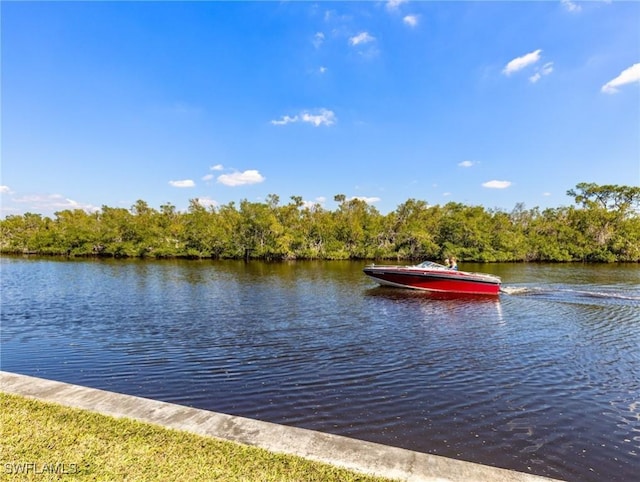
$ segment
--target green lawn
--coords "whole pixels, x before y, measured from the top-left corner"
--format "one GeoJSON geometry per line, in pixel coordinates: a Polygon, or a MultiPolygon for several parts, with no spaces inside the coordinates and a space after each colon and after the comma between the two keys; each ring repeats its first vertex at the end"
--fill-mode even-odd
{"type": "Polygon", "coordinates": [[[328,465],[309,461],[298,457],[272,453],[262,449],[200,436],[127,419],[119,419],[87,411],[0,393],[0,480],[26,480],[159,481],[321,481],[383,481],[388,479],[366,476],[328,465]]]}

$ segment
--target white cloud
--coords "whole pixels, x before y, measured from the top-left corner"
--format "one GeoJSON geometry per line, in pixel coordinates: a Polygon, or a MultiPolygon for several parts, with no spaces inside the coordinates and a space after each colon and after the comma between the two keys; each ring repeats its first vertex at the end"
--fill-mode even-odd
{"type": "Polygon", "coordinates": [[[355,46],[372,42],[376,39],[367,32],[362,32],[357,35],[353,36],[349,38],[349,43],[353,46],[355,46]]]}
{"type": "Polygon", "coordinates": [[[226,174],[220,175],[217,179],[218,182],[227,186],[235,187],[236,186],[255,184],[263,182],[266,179],[256,170],[247,170],[243,172],[235,172],[231,174],[226,174]]]}
{"type": "Polygon", "coordinates": [[[211,207],[215,207],[219,205],[220,204],[216,201],[208,197],[203,197],[205,198],[196,198],[196,200],[201,206],[206,208],[211,207]]]}
{"type": "Polygon", "coordinates": [[[397,10],[401,4],[405,3],[409,0],[388,0],[386,4],[386,8],[391,11],[397,10]]]}
{"type": "Polygon", "coordinates": [[[614,94],[618,92],[618,87],[628,84],[636,82],[640,82],[640,63],[637,63],[621,72],[617,77],[611,80],[602,86],[601,92],[609,94],[614,94]]]}
{"type": "Polygon", "coordinates": [[[9,186],[4,185],[0,185],[0,193],[10,193],[11,191],[9,187],[9,186]]]}
{"type": "Polygon", "coordinates": [[[412,27],[416,27],[417,26],[419,21],[419,17],[416,15],[407,15],[403,18],[403,22],[408,25],[412,27]]]}
{"type": "Polygon", "coordinates": [[[327,67],[323,66],[322,65],[319,69],[319,73],[323,74],[327,72],[327,67]]]}
{"type": "Polygon", "coordinates": [[[459,163],[458,166],[468,168],[468,167],[472,167],[475,163],[472,161],[466,160],[459,163]]]}
{"type": "Polygon", "coordinates": [[[325,22],[329,22],[333,20],[336,16],[336,11],[334,10],[326,10],[323,17],[325,22]]]}
{"type": "MultiPolygon", "coordinates": [[[[220,171],[224,170],[224,166],[221,164],[218,164],[210,166],[209,170],[212,171],[220,171]]],[[[209,173],[209,174],[204,175],[202,178],[203,181],[210,181],[214,178],[214,174],[209,173]]]]}
{"type": "Polygon", "coordinates": [[[297,122],[299,121],[299,117],[297,115],[293,117],[291,117],[287,115],[285,115],[279,120],[273,120],[269,122],[274,125],[285,125],[291,123],[297,122]]]}
{"type": "Polygon", "coordinates": [[[326,202],[326,198],[322,196],[315,198],[315,201],[303,200],[302,204],[304,208],[312,209],[319,205],[321,206],[326,202]]]}
{"type": "Polygon", "coordinates": [[[507,76],[539,61],[541,51],[543,50],[539,49],[532,52],[516,58],[510,61],[505,67],[502,72],[507,76]]]}
{"type": "Polygon", "coordinates": [[[549,74],[553,72],[553,62],[547,62],[540,68],[535,72],[535,74],[529,77],[530,82],[535,83],[543,76],[549,75],[549,74]]]}
{"type": "Polygon", "coordinates": [[[372,204],[381,200],[379,197],[372,197],[358,196],[354,196],[349,199],[350,200],[355,200],[355,199],[363,201],[368,204],[372,204]]]}
{"type": "Polygon", "coordinates": [[[314,36],[312,42],[315,48],[318,49],[321,47],[324,42],[325,38],[325,36],[323,32],[317,32],[314,36]]]}
{"type": "Polygon", "coordinates": [[[551,193],[549,192],[543,192],[542,195],[546,197],[551,196],[551,193]]]}
{"type": "Polygon", "coordinates": [[[336,116],[332,111],[325,109],[320,109],[319,114],[313,114],[306,112],[301,113],[301,120],[304,122],[310,123],[317,127],[321,125],[329,126],[334,124],[336,120],[336,116]]]}
{"type": "Polygon", "coordinates": [[[482,186],[486,188],[499,189],[504,189],[509,187],[512,183],[509,181],[507,181],[492,180],[482,184],[482,186]]]}
{"type": "Polygon", "coordinates": [[[269,122],[274,125],[285,125],[291,123],[301,122],[313,124],[316,128],[322,125],[329,126],[335,124],[337,120],[334,112],[324,108],[316,110],[314,112],[304,111],[292,117],[287,115],[283,116],[280,120],[273,120],[269,122]]]}
{"type": "Polygon", "coordinates": [[[169,184],[174,187],[181,188],[185,188],[194,187],[195,185],[194,181],[189,179],[185,180],[175,180],[169,181],[169,184]]]}
{"type": "Polygon", "coordinates": [[[90,204],[80,203],[74,200],[65,197],[59,194],[52,194],[48,195],[36,194],[34,195],[28,195],[12,199],[13,203],[29,205],[28,206],[27,210],[40,213],[79,209],[89,212],[94,212],[99,210],[99,208],[90,204]]]}
{"type": "Polygon", "coordinates": [[[570,0],[561,0],[561,3],[566,10],[572,13],[577,13],[581,11],[582,7],[574,2],[570,0]]]}
{"type": "Polygon", "coordinates": [[[543,75],[547,75],[553,72],[553,62],[548,62],[543,65],[543,66],[540,70],[540,71],[542,74],[543,75]]]}

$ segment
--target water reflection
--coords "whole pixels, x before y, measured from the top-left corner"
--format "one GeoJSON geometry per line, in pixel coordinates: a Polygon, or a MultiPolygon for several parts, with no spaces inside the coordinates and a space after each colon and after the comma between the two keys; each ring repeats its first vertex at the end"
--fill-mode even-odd
{"type": "Polygon", "coordinates": [[[463,268],[499,274],[511,292],[496,297],[440,294],[375,286],[361,271],[364,263],[335,262],[261,263],[198,261],[88,261],[21,260],[1,259],[2,369],[351,436],[408,448],[570,480],[632,480],[638,471],[640,444],[640,314],[640,269],[623,265],[616,270],[587,266],[493,265],[463,268]]]}
{"type": "MultiPolygon", "coordinates": [[[[422,315],[424,320],[433,321],[434,317],[441,322],[464,323],[465,315],[471,313],[478,319],[485,319],[492,323],[504,323],[500,299],[498,296],[457,293],[435,292],[379,286],[366,290],[364,295],[395,304],[401,307],[415,306],[422,315]]],[[[390,314],[387,310],[386,315],[390,314]]]]}

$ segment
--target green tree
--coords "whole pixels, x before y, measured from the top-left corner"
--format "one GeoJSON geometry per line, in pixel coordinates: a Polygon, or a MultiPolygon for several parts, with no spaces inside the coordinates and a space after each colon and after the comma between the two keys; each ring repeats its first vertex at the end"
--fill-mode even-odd
{"type": "Polygon", "coordinates": [[[335,238],[338,242],[339,249],[333,253],[336,258],[353,259],[371,258],[375,252],[375,240],[378,230],[381,225],[378,211],[361,199],[355,198],[348,200],[342,195],[336,195],[335,200],[342,200],[337,210],[334,214],[335,225],[335,238]]]}
{"type": "Polygon", "coordinates": [[[57,243],[67,254],[84,256],[93,254],[98,251],[98,225],[96,215],[88,213],[80,209],[66,210],[55,213],[55,219],[57,243]]]}
{"type": "Polygon", "coordinates": [[[411,259],[438,258],[441,253],[441,248],[436,240],[441,220],[439,209],[430,206],[425,201],[410,199],[388,215],[385,224],[385,229],[378,238],[377,253],[383,257],[395,257],[399,259],[411,259]]]}
{"type": "Polygon", "coordinates": [[[451,202],[444,205],[442,220],[440,227],[439,238],[440,244],[443,248],[443,256],[456,256],[459,260],[495,261],[495,255],[492,244],[492,234],[489,228],[492,224],[490,215],[482,206],[468,206],[458,203],[451,202]]]}
{"type": "Polygon", "coordinates": [[[586,237],[584,260],[592,261],[611,262],[628,259],[629,254],[634,252],[633,246],[628,246],[628,239],[635,239],[634,222],[629,220],[638,218],[638,208],[640,204],[640,187],[612,185],[599,185],[592,183],[578,183],[575,189],[566,191],[581,208],[575,216],[574,226],[586,237]]]}
{"type": "Polygon", "coordinates": [[[567,191],[567,195],[574,197],[574,201],[585,209],[596,208],[600,208],[611,211],[616,211],[626,215],[635,209],[636,211],[640,206],[640,187],[631,186],[609,185],[598,185],[594,183],[588,183],[584,182],[576,185],[575,189],[571,189],[567,191]]]}
{"type": "Polygon", "coordinates": [[[330,211],[319,204],[309,205],[299,196],[292,196],[289,204],[281,205],[279,196],[270,193],[264,202],[241,201],[239,210],[233,202],[219,207],[205,207],[197,199],[191,200],[187,212],[179,212],[171,203],[163,204],[158,212],[141,199],[128,209],[104,206],[96,214],[74,209],[57,212],[54,220],[39,214],[10,215],[0,221],[0,250],[5,253],[31,253],[81,256],[154,257],[191,257],[242,258],[248,250],[250,256],[267,259],[438,259],[453,255],[466,261],[553,261],[640,262],[640,187],[581,183],[566,193],[574,198],[576,206],[541,209],[526,209],[520,202],[510,213],[457,203],[432,206],[421,200],[410,199],[385,216],[361,199],[349,199],[343,194],[336,194],[337,209],[330,211]]]}
{"type": "Polygon", "coordinates": [[[136,246],[137,236],[134,228],[133,217],[132,213],[128,210],[123,208],[113,208],[103,205],[99,215],[99,236],[101,247],[101,254],[109,256],[120,257],[133,257],[140,254],[136,246]]]}
{"type": "Polygon", "coordinates": [[[10,215],[0,222],[0,245],[3,252],[14,253],[27,253],[36,252],[41,253],[60,254],[64,252],[58,245],[55,235],[55,231],[50,218],[34,213],[26,213],[22,216],[16,215],[10,215]]]}
{"type": "Polygon", "coordinates": [[[491,212],[491,222],[488,228],[490,233],[494,261],[529,261],[529,244],[526,236],[524,232],[524,227],[526,216],[524,206],[518,206],[510,213],[506,213],[498,210],[491,212]],[[520,223],[514,220],[518,217],[521,219],[520,223]]]}

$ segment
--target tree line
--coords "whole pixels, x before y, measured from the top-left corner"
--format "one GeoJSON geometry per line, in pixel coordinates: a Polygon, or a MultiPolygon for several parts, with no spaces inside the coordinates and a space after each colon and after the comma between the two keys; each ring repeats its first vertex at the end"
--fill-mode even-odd
{"type": "Polygon", "coordinates": [[[56,212],[53,218],[32,213],[6,216],[0,223],[0,252],[7,254],[29,254],[103,257],[204,258],[224,259],[245,258],[276,260],[309,259],[381,259],[408,260],[439,259],[452,255],[463,261],[488,262],[578,261],[595,262],[640,262],[640,187],[581,183],[566,192],[576,205],[541,210],[537,207],[529,209],[519,202],[511,212],[452,202],[442,205],[430,205],[423,200],[409,199],[386,216],[360,199],[348,199],[342,194],[334,196],[339,207],[330,211],[319,205],[307,206],[299,196],[292,196],[288,204],[281,204],[278,195],[270,194],[264,202],[243,201],[215,207],[205,207],[194,198],[185,213],[169,203],[156,210],[140,199],[129,209],[104,206],[98,211],[90,213],[79,209],[56,212]]]}

